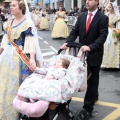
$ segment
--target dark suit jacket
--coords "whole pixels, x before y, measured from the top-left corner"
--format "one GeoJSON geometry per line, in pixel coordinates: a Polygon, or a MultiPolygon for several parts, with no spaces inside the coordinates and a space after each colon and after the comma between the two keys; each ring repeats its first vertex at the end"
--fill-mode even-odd
{"type": "Polygon", "coordinates": [[[98,10],[94,17],[95,18],[93,18],[87,33],[86,32],[86,25],[87,13],[89,12],[85,12],[79,15],[79,16],[74,29],[71,32],[66,42],[68,43],[69,42],[74,42],[76,39],[78,35],[79,37],[79,43],[83,44],[81,45],[85,45],[89,46],[91,51],[89,53],[88,51],[88,56],[87,61],[90,66],[97,66],[101,65],[102,61],[103,53],[103,45],[105,41],[108,34],[108,18],[107,16],[103,14],[98,10]]]}
{"type": "Polygon", "coordinates": [[[6,17],[5,19],[5,16],[1,14],[0,15],[0,16],[3,22],[8,20],[7,19],[6,17]]]}
{"type": "MultiPolygon", "coordinates": [[[[7,17],[6,19],[5,16],[1,14],[0,15],[0,21],[4,22],[7,21],[7,17]]],[[[2,29],[4,32],[3,24],[2,22],[2,29]]]]}

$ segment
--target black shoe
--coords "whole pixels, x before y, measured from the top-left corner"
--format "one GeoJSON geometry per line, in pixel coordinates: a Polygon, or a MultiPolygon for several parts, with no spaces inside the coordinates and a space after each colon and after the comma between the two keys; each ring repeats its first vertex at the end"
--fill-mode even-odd
{"type": "Polygon", "coordinates": [[[83,109],[83,110],[77,112],[74,117],[74,120],[88,120],[92,117],[92,113],[90,113],[83,109]]]}

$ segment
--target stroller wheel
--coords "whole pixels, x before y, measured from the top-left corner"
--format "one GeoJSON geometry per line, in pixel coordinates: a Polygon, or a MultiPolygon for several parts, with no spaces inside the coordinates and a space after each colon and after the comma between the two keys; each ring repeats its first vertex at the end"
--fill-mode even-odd
{"type": "Polygon", "coordinates": [[[89,120],[90,116],[91,118],[91,114],[90,114],[85,110],[80,110],[82,111],[77,111],[77,112],[74,117],[74,120],[89,120]]]}
{"type": "Polygon", "coordinates": [[[20,120],[28,120],[28,117],[25,115],[21,114],[20,116],[20,120]]]}

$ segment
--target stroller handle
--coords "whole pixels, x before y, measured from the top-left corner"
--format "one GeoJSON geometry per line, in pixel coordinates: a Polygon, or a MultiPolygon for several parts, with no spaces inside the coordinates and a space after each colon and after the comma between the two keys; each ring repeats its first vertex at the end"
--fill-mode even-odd
{"type": "MultiPolygon", "coordinates": [[[[71,47],[69,48],[73,47],[78,48],[80,49],[82,46],[82,44],[75,42],[68,42],[67,47],[71,47]]],[[[65,49],[59,49],[57,54],[59,54],[65,49]]]]}

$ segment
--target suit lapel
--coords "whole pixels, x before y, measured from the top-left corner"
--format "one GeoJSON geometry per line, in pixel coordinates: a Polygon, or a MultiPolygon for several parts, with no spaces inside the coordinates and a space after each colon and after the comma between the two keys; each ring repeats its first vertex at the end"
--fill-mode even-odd
{"type": "Polygon", "coordinates": [[[87,34],[86,32],[86,37],[92,28],[93,26],[93,25],[96,21],[98,19],[99,11],[97,11],[97,12],[92,20],[92,21],[89,28],[87,34]]]}

